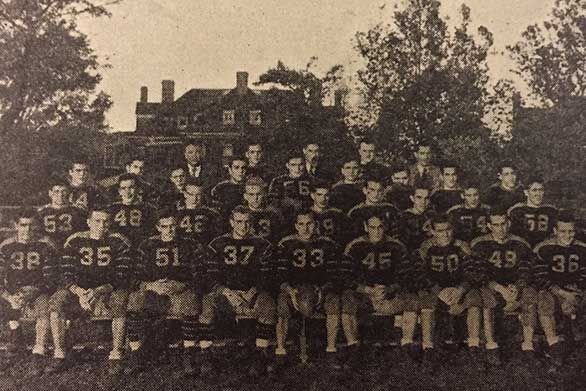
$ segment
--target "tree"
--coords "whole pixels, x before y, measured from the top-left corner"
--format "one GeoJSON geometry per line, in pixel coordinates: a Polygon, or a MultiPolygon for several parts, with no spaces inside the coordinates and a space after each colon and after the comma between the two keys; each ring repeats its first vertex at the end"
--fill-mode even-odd
{"type": "Polygon", "coordinates": [[[21,131],[37,131],[52,128],[81,127],[90,128],[105,128],[104,113],[112,105],[109,96],[102,92],[96,94],[96,88],[102,78],[97,69],[101,66],[89,43],[87,36],[77,29],[76,18],[81,15],[95,17],[110,16],[106,6],[120,2],[116,0],[101,4],[93,0],[1,0],[0,5],[0,81],[0,131],[3,135],[21,131]]]}
{"type": "Polygon", "coordinates": [[[487,88],[489,79],[486,59],[493,42],[492,35],[485,27],[479,27],[477,33],[479,38],[475,38],[469,30],[470,10],[465,4],[461,8],[461,22],[452,32],[440,15],[440,2],[436,0],[407,0],[405,8],[395,12],[392,24],[379,24],[367,31],[356,33],[356,48],[367,64],[357,74],[362,85],[367,110],[379,114],[373,130],[376,137],[388,150],[408,150],[425,138],[429,142],[456,137],[473,136],[484,126],[483,119],[489,94],[487,88]]]}
{"type": "Polygon", "coordinates": [[[571,97],[585,96],[586,92],[586,3],[582,0],[556,0],[549,19],[540,24],[529,25],[522,34],[523,39],[512,45],[507,47],[518,68],[514,70],[525,81],[530,88],[534,98],[547,105],[555,105],[567,100],[571,97]]]}

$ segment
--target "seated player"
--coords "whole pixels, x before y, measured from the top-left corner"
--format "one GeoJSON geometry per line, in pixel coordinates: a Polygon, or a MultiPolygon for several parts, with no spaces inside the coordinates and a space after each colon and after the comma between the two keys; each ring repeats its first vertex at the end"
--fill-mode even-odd
{"type": "Polygon", "coordinates": [[[562,325],[569,324],[576,335],[575,325],[584,315],[584,306],[583,297],[586,286],[586,243],[575,239],[576,225],[574,216],[566,211],[560,211],[554,230],[554,236],[538,244],[534,250],[536,257],[534,273],[536,280],[536,285],[539,289],[538,304],[538,317],[547,341],[554,366],[562,366],[565,348],[558,334],[556,315],[559,315],[562,325]]]}
{"type": "Polygon", "coordinates": [[[187,177],[185,168],[179,166],[175,166],[169,172],[169,181],[162,190],[159,203],[159,206],[165,208],[171,208],[175,206],[184,199],[183,193],[185,189],[185,185],[187,177]]]}
{"type": "Polygon", "coordinates": [[[257,375],[266,371],[270,356],[268,351],[269,341],[274,337],[276,320],[276,305],[274,297],[269,293],[276,291],[275,270],[272,259],[272,246],[268,241],[251,235],[251,218],[249,213],[244,207],[237,207],[232,212],[230,219],[231,232],[213,239],[209,244],[212,254],[208,261],[207,272],[213,288],[204,296],[200,318],[200,347],[202,356],[201,373],[208,376],[212,374],[214,358],[213,341],[216,329],[223,328],[223,324],[217,324],[219,311],[228,311],[227,315],[253,317],[256,322],[256,350],[249,369],[251,375],[257,375]]]}
{"type": "Polygon", "coordinates": [[[156,207],[143,201],[137,188],[137,181],[135,176],[131,174],[124,174],[119,177],[118,188],[119,200],[108,207],[109,213],[112,217],[111,230],[120,233],[130,240],[132,246],[135,247],[145,238],[152,234],[154,229],[153,222],[156,207]]]}
{"type": "Polygon", "coordinates": [[[107,198],[103,191],[93,184],[90,179],[90,171],[88,162],[82,158],[78,158],[71,161],[68,170],[68,179],[70,187],[69,200],[71,204],[85,210],[91,209],[94,205],[107,203],[107,198]]]}
{"type": "Polygon", "coordinates": [[[429,207],[429,196],[430,192],[427,188],[416,185],[413,190],[411,197],[413,207],[402,212],[398,218],[399,224],[399,240],[406,245],[410,252],[417,250],[424,241],[431,237],[431,231],[430,220],[433,214],[432,210],[429,207]]]}
{"type": "Polygon", "coordinates": [[[349,222],[346,215],[339,209],[333,208],[329,206],[330,192],[329,186],[326,182],[318,181],[311,185],[310,195],[313,202],[310,210],[314,213],[314,217],[316,224],[316,233],[320,236],[324,236],[329,238],[341,245],[346,243],[352,239],[348,231],[349,222]]]}
{"type": "Polygon", "coordinates": [[[484,299],[483,317],[488,363],[495,365],[499,365],[498,345],[495,335],[494,324],[495,312],[512,312],[518,310],[521,314],[521,321],[524,339],[521,348],[530,359],[534,351],[533,341],[534,331],[537,320],[537,292],[529,285],[532,281],[530,273],[533,263],[533,255],[531,247],[525,240],[509,232],[511,224],[504,208],[495,208],[490,210],[488,225],[490,233],[474,239],[471,243],[471,250],[478,269],[485,271],[484,286],[481,291],[484,299]]]}
{"type": "Polygon", "coordinates": [[[447,210],[447,213],[454,227],[454,232],[455,238],[469,243],[475,238],[488,233],[488,228],[487,223],[488,219],[489,207],[480,203],[480,199],[479,186],[477,182],[470,181],[463,186],[461,197],[464,202],[447,210]]]}
{"type": "Polygon", "coordinates": [[[194,285],[194,281],[204,282],[200,275],[203,268],[204,249],[202,244],[188,238],[177,236],[177,225],[173,210],[161,210],[157,216],[156,227],[158,234],[150,237],[142,242],[138,248],[139,259],[137,265],[135,278],[138,289],[129,294],[127,310],[128,336],[131,353],[127,372],[132,373],[144,366],[147,358],[143,349],[145,330],[153,321],[165,316],[179,319],[181,323],[183,346],[183,365],[186,376],[195,374],[194,360],[197,337],[198,316],[201,308],[201,294],[203,287],[194,285]]]}
{"type": "MultiPolygon", "coordinates": [[[[286,353],[285,343],[287,338],[289,321],[292,310],[298,311],[304,318],[311,318],[314,313],[322,309],[326,315],[327,342],[326,351],[328,355],[333,355],[337,352],[336,343],[339,326],[340,310],[340,295],[335,289],[338,258],[343,254],[338,245],[330,239],[325,237],[320,237],[315,234],[315,221],[311,210],[302,210],[297,213],[295,221],[295,234],[287,236],[280,240],[278,247],[279,266],[281,277],[281,291],[278,301],[277,344],[275,354],[279,357],[284,357],[286,353]]],[[[356,344],[357,340],[349,340],[349,346],[356,344]]]]}
{"type": "Polygon", "coordinates": [[[284,218],[281,213],[280,210],[271,205],[267,204],[266,184],[259,178],[251,178],[246,181],[244,193],[243,197],[244,201],[243,206],[249,211],[252,226],[251,230],[251,234],[265,239],[272,243],[276,243],[282,235],[285,229],[284,222],[284,218]]]}
{"type": "Polygon", "coordinates": [[[526,198],[525,202],[516,204],[510,208],[508,212],[511,220],[511,232],[523,238],[533,247],[549,237],[553,232],[558,211],[554,206],[543,203],[544,195],[544,179],[538,176],[533,176],[528,180],[526,189],[524,191],[526,198]]]}
{"type": "Polygon", "coordinates": [[[287,173],[273,178],[269,187],[269,193],[272,201],[280,208],[286,217],[302,207],[310,204],[309,189],[311,182],[311,177],[305,172],[303,159],[303,155],[293,150],[289,155],[286,165],[287,173]]]}
{"type": "Polygon", "coordinates": [[[41,224],[41,228],[45,235],[50,238],[53,243],[60,248],[68,237],[73,233],[86,228],[87,210],[71,205],[69,199],[69,185],[65,180],[57,178],[52,178],[49,185],[49,192],[50,203],[38,209],[38,214],[41,224]]]}
{"type": "Polygon", "coordinates": [[[246,178],[246,161],[243,157],[233,156],[230,160],[228,167],[229,178],[216,184],[211,191],[211,195],[214,207],[217,207],[223,217],[227,217],[233,208],[241,203],[244,190],[244,185],[246,178]]]}
{"type": "Polygon", "coordinates": [[[444,213],[452,207],[460,203],[462,199],[461,197],[462,191],[458,183],[459,173],[458,167],[453,163],[445,163],[441,169],[441,184],[439,188],[433,191],[430,197],[430,203],[435,211],[438,213],[444,213]]]}
{"type": "Polygon", "coordinates": [[[364,230],[364,223],[372,216],[377,215],[383,217],[386,228],[385,231],[389,236],[398,237],[398,227],[397,229],[399,211],[391,204],[384,201],[384,191],[383,184],[377,178],[368,178],[366,181],[362,190],[365,196],[365,201],[353,207],[348,213],[348,218],[354,227],[353,232],[354,237],[361,235],[364,230]]]}
{"type": "MultiPolygon", "coordinates": [[[[425,368],[432,369],[435,364],[434,326],[436,322],[436,316],[440,310],[449,312],[449,318],[460,315],[467,311],[468,341],[470,347],[474,347],[479,342],[480,326],[480,309],[482,305],[482,301],[478,292],[470,289],[474,272],[473,268],[467,268],[470,263],[470,251],[468,245],[463,242],[453,238],[453,229],[446,215],[438,215],[433,217],[431,224],[432,238],[423,242],[417,254],[418,258],[415,271],[419,279],[419,300],[422,336],[423,359],[425,368]]],[[[454,335],[448,335],[448,342],[454,343],[454,335]]],[[[449,322],[440,326],[444,327],[449,326],[449,322]]]]}
{"type": "Polygon", "coordinates": [[[354,281],[358,283],[355,299],[342,303],[342,325],[354,336],[354,340],[358,339],[357,333],[356,318],[358,310],[366,307],[369,311],[385,315],[393,315],[402,314],[403,337],[401,341],[402,345],[412,344],[417,320],[417,308],[415,299],[407,301],[403,293],[402,287],[407,283],[406,275],[411,266],[406,247],[402,243],[386,234],[385,218],[374,214],[364,221],[363,228],[366,234],[359,237],[350,242],[345,249],[345,253],[353,262],[355,273],[354,281]]]}
{"type": "Polygon", "coordinates": [[[498,182],[490,186],[486,193],[484,202],[491,208],[498,206],[508,208],[518,203],[523,202],[524,197],[521,186],[517,182],[517,177],[516,170],[513,164],[505,161],[500,163],[498,169],[498,182]]]}
{"type": "Polygon", "coordinates": [[[358,161],[353,157],[347,157],[343,163],[340,169],[342,176],[342,180],[333,185],[330,192],[330,205],[335,208],[339,209],[346,213],[353,207],[364,201],[364,194],[362,190],[363,184],[364,183],[360,178],[360,167],[358,161]]]}
{"type": "Polygon", "coordinates": [[[43,369],[46,341],[49,334],[49,314],[48,297],[54,291],[55,269],[57,251],[53,243],[46,237],[38,237],[36,233],[38,222],[34,211],[22,209],[15,217],[16,235],[5,240],[0,245],[0,318],[9,325],[9,345],[4,357],[5,362],[1,365],[3,370],[14,364],[12,360],[17,352],[26,350],[20,321],[21,317],[33,317],[36,321],[35,329],[36,333],[34,346],[32,352],[35,359],[35,372],[41,373],[43,369]]]}
{"type": "Polygon", "coordinates": [[[190,178],[186,182],[183,193],[184,199],[176,203],[176,217],[178,236],[183,236],[204,244],[208,243],[222,231],[222,220],[218,211],[204,205],[204,186],[198,179],[190,178]]]}
{"type": "Polygon", "coordinates": [[[66,320],[74,316],[88,315],[112,319],[112,349],[109,356],[111,374],[117,374],[120,369],[125,343],[126,306],[128,296],[129,260],[130,243],[122,234],[110,232],[111,216],[105,207],[96,206],[89,212],[87,223],[89,230],[72,234],[65,242],[60,270],[62,277],[62,286],[50,297],[49,306],[51,312],[50,321],[54,347],[54,358],[45,371],[51,373],[62,370],[66,357],[66,320]]]}
{"type": "Polygon", "coordinates": [[[410,198],[412,194],[412,190],[409,184],[409,171],[407,167],[403,165],[397,165],[392,168],[391,184],[385,188],[385,197],[386,201],[394,205],[397,210],[403,211],[412,207],[412,202],[410,198]]]}

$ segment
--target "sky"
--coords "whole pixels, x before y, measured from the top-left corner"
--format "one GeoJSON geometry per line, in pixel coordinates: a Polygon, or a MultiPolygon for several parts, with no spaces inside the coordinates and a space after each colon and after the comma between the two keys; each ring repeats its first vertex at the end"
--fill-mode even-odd
{"type": "MultiPolygon", "coordinates": [[[[343,64],[349,77],[360,67],[360,59],[354,48],[353,39],[357,31],[365,31],[379,22],[390,22],[394,8],[401,0],[190,0],[123,0],[121,4],[110,7],[112,18],[80,19],[79,28],[87,34],[102,63],[109,63],[110,67],[101,69],[103,80],[98,88],[110,94],[114,103],[106,118],[114,131],[133,131],[135,124],[134,112],[141,85],[149,88],[149,102],[160,102],[162,79],[175,80],[175,99],[191,88],[233,88],[237,71],[249,71],[249,83],[258,80],[258,76],[281,60],[292,69],[304,68],[311,56],[318,56],[317,72],[323,72],[336,64],[343,64]]],[[[508,78],[516,80],[510,69],[514,65],[509,58],[500,54],[507,44],[517,42],[526,26],[545,20],[555,0],[442,0],[442,14],[457,22],[458,9],[464,1],[471,9],[472,27],[484,25],[494,34],[494,44],[489,63],[493,79],[508,78]]],[[[518,79],[519,88],[525,88],[518,79]]]]}

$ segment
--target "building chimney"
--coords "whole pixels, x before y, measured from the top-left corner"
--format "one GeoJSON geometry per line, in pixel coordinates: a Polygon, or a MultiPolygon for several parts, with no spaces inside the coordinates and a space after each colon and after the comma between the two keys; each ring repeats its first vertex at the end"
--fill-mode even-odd
{"type": "Polygon", "coordinates": [[[236,87],[238,95],[244,95],[247,93],[248,89],[248,72],[237,72],[236,75],[236,87]]]}
{"type": "Polygon", "coordinates": [[[148,89],[146,86],[142,86],[140,89],[140,102],[143,103],[147,103],[148,101],[148,89]]]}
{"type": "Polygon", "coordinates": [[[163,80],[162,83],[162,98],[161,102],[164,104],[170,104],[174,102],[174,94],[175,84],[173,80],[163,80]]]}

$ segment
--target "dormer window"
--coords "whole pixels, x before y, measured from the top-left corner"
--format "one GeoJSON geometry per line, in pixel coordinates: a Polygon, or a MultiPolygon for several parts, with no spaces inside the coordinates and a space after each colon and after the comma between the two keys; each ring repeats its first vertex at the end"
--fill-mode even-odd
{"type": "Polygon", "coordinates": [[[261,111],[259,110],[253,110],[249,111],[249,124],[252,125],[261,125],[262,121],[261,111]]]}
{"type": "Polygon", "coordinates": [[[223,113],[223,124],[226,125],[234,125],[235,123],[235,110],[224,110],[223,113]]]}

